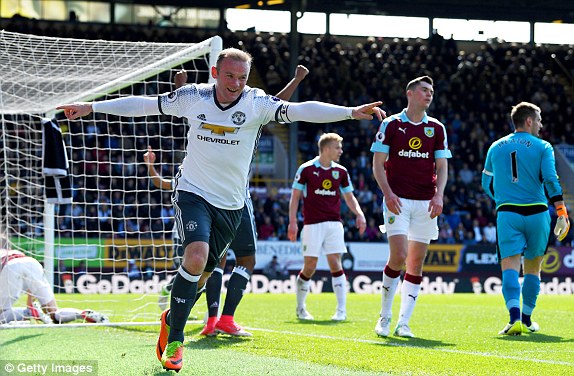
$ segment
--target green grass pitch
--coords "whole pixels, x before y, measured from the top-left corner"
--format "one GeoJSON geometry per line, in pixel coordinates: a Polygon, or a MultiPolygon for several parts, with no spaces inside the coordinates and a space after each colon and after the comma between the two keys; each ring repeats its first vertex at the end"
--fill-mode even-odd
{"type": "MultiPolygon", "coordinates": [[[[234,338],[227,336],[205,338],[198,336],[203,324],[187,324],[183,375],[453,375],[574,375],[574,300],[571,295],[556,296],[540,295],[534,317],[541,327],[541,332],[514,337],[497,336],[508,319],[502,295],[420,295],[410,326],[418,338],[378,338],[373,331],[380,307],[380,295],[349,294],[348,299],[348,321],[336,323],[329,320],[335,309],[334,294],[324,293],[307,297],[308,309],[317,320],[310,322],[299,322],[295,317],[295,296],[291,294],[246,295],[237,312],[236,320],[254,334],[252,338],[234,338]]],[[[18,329],[0,329],[0,359],[3,363],[21,360],[72,360],[80,363],[84,360],[96,360],[98,375],[162,375],[175,374],[163,370],[155,354],[158,326],[127,327],[78,327],[42,328],[40,324],[18,329]]],[[[116,322],[128,320],[121,316],[130,310],[130,301],[138,299],[155,303],[154,296],[116,295],[109,301],[116,313],[109,318],[116,322]]],[[[202,297],[191,314],[203,318],[205,303],[202,297]]],[[[393,309],[395,325],[400,302],[397,296],[393,309]]],[[[81,297],[106,300],[104,295],[81,297]]],[[[70,296],[62,295],[60,303],[70,296]]]]}

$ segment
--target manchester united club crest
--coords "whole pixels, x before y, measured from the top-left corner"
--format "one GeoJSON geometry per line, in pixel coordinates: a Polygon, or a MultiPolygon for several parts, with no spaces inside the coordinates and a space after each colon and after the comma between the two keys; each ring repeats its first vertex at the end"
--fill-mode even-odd
{"type": "Polygon", "coordinates": [[[197,222],[190,220],[185,226],[186,231],[192,232],[196,230],[198,226],[197,222]]]}
{"type": "Polygon", "coordinates": [[[426,136],[430,138],[434,136],[434,128],[432,127],[424,127],[424,132],[426,136]]]}
{"type": "Polygon", "coordinates": [[[246,114],[240,111],[236,111],[238,112],[233,113],[232,118],[233,123],[236,125],[240,125],[244,124],[246,120],[246,114]]]}

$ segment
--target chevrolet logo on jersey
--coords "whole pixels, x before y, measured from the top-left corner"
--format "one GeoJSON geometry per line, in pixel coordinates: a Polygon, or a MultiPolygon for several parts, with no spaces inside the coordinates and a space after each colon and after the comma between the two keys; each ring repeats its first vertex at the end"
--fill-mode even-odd
{"type": "Polygon", "coordinates": [[[205,123],[200,124],[199,129],[205,129],[211,131],[211,134],[216,136],[216,137],[197,135],[197,139],[206,142],[217,144],[230,145],[234,146],[239,144],[241,140],[236,140],[228,138],[225,138],[225,136],[238,133],[239,127],[233,127],[216,125],[205,123]]]}
{"type": "Polygon", "coordinates": [[[205,129],[210,130],[212,134],[220,135],[223,136],[229,134],[235,134],[237,133],[239,129],[238,127],[233,127],[216,125],[205,123],[200,124],[200,129],[205,129]]]}

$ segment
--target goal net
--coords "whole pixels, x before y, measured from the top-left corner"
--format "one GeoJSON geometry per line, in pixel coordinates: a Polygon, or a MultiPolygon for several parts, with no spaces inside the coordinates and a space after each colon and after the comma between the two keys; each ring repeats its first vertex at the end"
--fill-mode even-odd
{"type": "Polygon", "coordinates": [[[96,310],[108,316],[111,322],[133,323],[156,322],[160,313],[157,301],[162,287],[174,273],[172,238],[173,214],[170,191],[152,186],[143,157],[149,146],[156,154],[156,170],[167,179],[172,178],[184,156],[187,128],[182,119],[169,116],[125,117],[97,114],[69,122],[55,107],[65,103],[109,99],[129,95],[154,95],[173,90],[175,73],[184,68],[188,73],[188,82],[208,82],[209,71],[222,47],[221,38],[217,36],[198,43],[183,44],[104,41],[42,37],[1,31],[0,36],[0,58],[3,67],[0,73],[0,169],[1,228],[8,246],[22,251],[43,263],[48,280],[53,283],[59,307],[96,310]]]}

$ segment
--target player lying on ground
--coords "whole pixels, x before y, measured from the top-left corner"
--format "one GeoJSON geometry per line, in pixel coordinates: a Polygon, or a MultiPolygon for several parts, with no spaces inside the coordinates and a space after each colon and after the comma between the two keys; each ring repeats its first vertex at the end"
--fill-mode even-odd
{"type": "Polygon", "coordinates": [[[0,324],[33,319],[39,320],[45,323],[54,323],[59,324],[77,320],[82,320],[92,323],[102,323],[109,322],[107,317],[97,312],[90,310],[81,310],[73,308],[58,308],[52,289],[45,277],[42,265],[35,259],[19,251],[4,249],[0,249],[0,324]],[[13,307],[13,305],[24,293],[28,293],[28,308],[13,307]]]}

